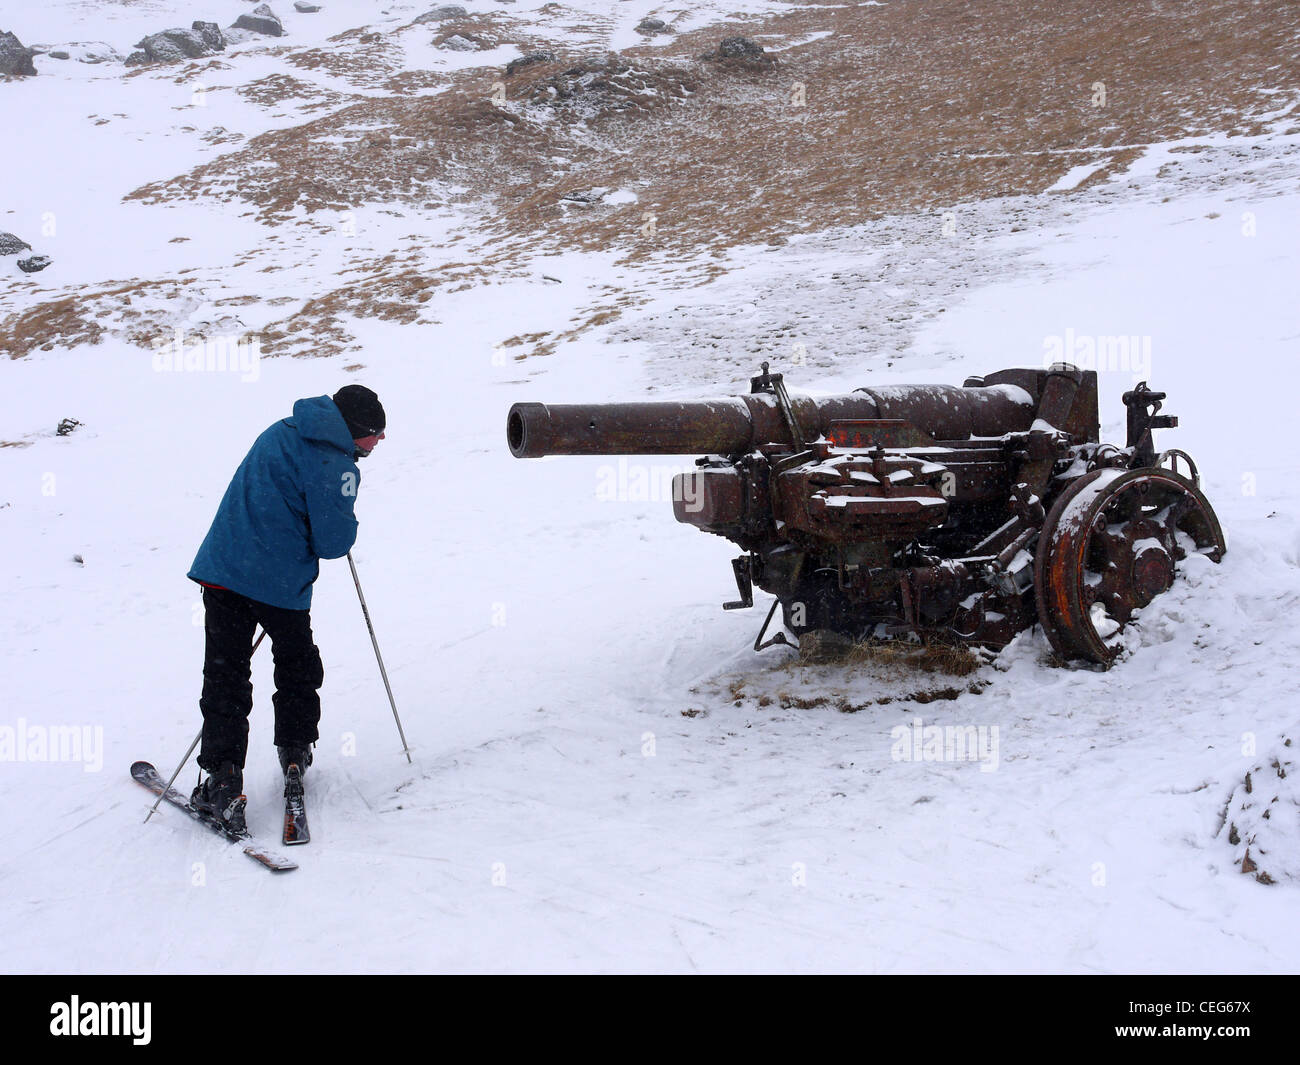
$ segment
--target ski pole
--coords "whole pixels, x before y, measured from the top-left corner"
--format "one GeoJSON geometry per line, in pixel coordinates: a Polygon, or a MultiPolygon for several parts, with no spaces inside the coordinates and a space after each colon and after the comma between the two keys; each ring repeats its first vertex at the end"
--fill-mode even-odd
{"type": "MultiPolygon", "coordinates": [[[[180,763],[176,767],[163,792],[158,797],[146,817],[144,823],[147,823],[160,804],[164,794],[171,789],[172,785],[188,761],[195,748],[199,743],[202,736],[202,727],[191,744],[180,763]]],[[[250,659],[267,634],[264,628],[254,643],[250,652],[250,659]]]]}
{"type": "Polygon", "coordinates": [[[352,575],[358,594],[360,603],[376,655],[378,664],[392,709],[404,750],[408,759],[408,764],[412,761],[389,682],[366,603],[352,556],[349,550],[347,556],[352,575]]]}

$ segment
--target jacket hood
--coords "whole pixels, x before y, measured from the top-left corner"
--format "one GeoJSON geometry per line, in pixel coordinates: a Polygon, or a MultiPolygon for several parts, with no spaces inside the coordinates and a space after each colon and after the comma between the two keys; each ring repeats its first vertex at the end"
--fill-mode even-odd
{"type": "Polygon", "coordinates": [[[351,457],[355,449],[352,438],[345,421],[332,399],[327,394],[317,397],[300,399],[294,403],[292,418],[288,420],[299,432],[304,439],[319,441],[333,445],[351,457]]]}

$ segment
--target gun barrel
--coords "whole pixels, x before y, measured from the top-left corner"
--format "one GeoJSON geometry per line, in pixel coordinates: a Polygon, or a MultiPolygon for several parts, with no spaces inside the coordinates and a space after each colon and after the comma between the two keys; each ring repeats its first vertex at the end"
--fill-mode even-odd
{"type": "Polygon", "coordinates": [[[569,404],[516,403],[508,412],[507,435],[511,453],[519,458],[552,455],[609,455],[732,454],[747,450],[755,432],[750,409],[740,396],[706,401],[569,404]]]}
{"type": "MultiPolygon", "coordinates": [[[[514,403],[507,416],[507,440],[513,456],[522,458],[556,455],[740,455],[762,444],[791,444],[789,429],[772,394],[763,393],[703,400],[578,404],[514,403]]],[[[1006,383],[983,387],[960,387],[941,385],[908,385],[863,389],[845,395],[816,397],[792,395],[792,408],[805,436],[811,439],[826,431],[833,420],[898,419],[908,421],[936,439],[963,439],[1029,429],[1038,397],[1024,388],[1006,383]]]]}

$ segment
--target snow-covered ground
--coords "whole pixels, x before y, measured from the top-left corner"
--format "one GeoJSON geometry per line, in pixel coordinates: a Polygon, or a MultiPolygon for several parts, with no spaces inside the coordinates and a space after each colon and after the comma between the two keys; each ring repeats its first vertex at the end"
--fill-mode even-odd
{"type": "MultiPolygon", "coordinates": [[[[694,288],[690,265],[576,252],[440,296],[436,323],[350,322],[361,351],[326,359],[260,359],[253,372],[158,372],[153,353],[117,338],[0,361],[0,447],[0,729],[89,728],[82,760],[0,762],[3,971],[692,971],[1285,972],[1300,966],[1292,882],[1267,887],[1238,872],[1222,815],[1243,774],[1296,729],[1300,531],[1293,434],[1300,320],[1300,137],[1278,133],[1251,141],[1202,139],[1194,153],[1159,146],[1118,180],[1060,194],[957,206],[953,219],[913,215],[733,252],[720,279],[694,288]],[[1103,437],[1123,443],[1121,392],[1146,378],[1183,422],[1160,441],[1192,452],[1231,543],[1223,565],[1194,567],[1143,615],[1136,652],[1107,673],[1051,668],[1041,634],[1027,633],[973,679],[803,666],[749,648],[765,608],[730,613],[732,545],[675,523],[666,498],[603,498],[608,485],[673,463],[510,458],[502,427],[510,403],[732,393],[768,357],[799,387],[829,391],[870,382],[949,381],[1014,365],[1040,366],[1053,345],[1109,335],[1140,338],[1127,361],[1101,369],[1103,437]],[[377,390],[388,412],[388,438],[363,465],[356,560],[415,760],[404,760],[345,562],[323,563],[312,615],[327,669],[320,743],[308,781],[313,843],[293,852],[302,869],[274,878],[173,811],[141,825],[149,800],[125,772],[140,757],[169,772],[197,730],[203,630],[197,590],[184,576],[229,478],[254,436],[293,405],[356,380],[377,390]],[[643,306],[540,357],[516,361],[507,337],[559,333],[612,282],[637,291],[643,306]],[[923,725],[974,726],[987,741],[982,760],[903,758],[923,725]],[[84,425],[64,438],[53,427],[67,416],[84,425]]],[[[46,211],[59,220],[47,247],[61,273],[0,288],[5,311],[33,301],[32,285],[202,272],[207,314],[255,225],[218,203],[155,208],[118,201],[139,184],[185,171],[210,151],[134,79],[79,68],[0,87],[4,115],[43,116],[23,129],[29,157],[0,203],[0,228],[35,234],[46,211]],[[133,115],[108,163],[82,164],[91,113],[133,115]]],[[[271,729],[269,655],[258,653],[247,782],[253,831],[273,839],[281,805],[271,729]]],[[[125,44],[176,19],[177,4],[59,8],[85,21],[62,37],[125,44]]],[[[317,241],[311,254],[265,242],[263,301],[303,296],[303,284],[356,252],[317,241]]],[[[434,248],[465,221],[452,213],[395,219],[376,212],[358,228],[370,248],[415,231],[434,248]]],[[[3,14],[25,41],[56,41],[31,6],[3,14]]],[[[326,36],[354,23],[338,13],[295,18],[291,31],[326,36]]],[[[621,25],[663,8],[607,2],[621,25]]],[[[222,125],[276,121],[231,103],[222,125]]],[[[233,62],[232,80],[266,73],[253,53],[233,62]]]]}

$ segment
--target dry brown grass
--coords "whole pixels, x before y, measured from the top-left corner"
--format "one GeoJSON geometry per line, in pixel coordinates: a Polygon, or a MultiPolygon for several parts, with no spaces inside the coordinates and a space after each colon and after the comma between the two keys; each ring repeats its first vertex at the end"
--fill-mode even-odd
{"type": "MultiPolygon", "coordinates": [[[[1231,0],[1161,5],[1120,0],[1045,0],[1013,4],[959,0],[897,0],[883,7],[803,8],[767,20],[681,35],[664,50],[639,45],[623,55],[625,70],[599,75],[600,56],[567,56],[515,72],[471,71],[455,76],[451,90],[435,97],[366,99],[309,124],[257,137],[244,150],[134,194],[145,201],[200,194],[223,195],[229,178],[237,175],[240,195],[271,219],[300,204],[310,210],[343,208],[365,202],[425,202],[422,180],[468,184],[476,201],[492,207],[502,232],[538,241],[647,250],[652,247],[725,246],[902,211],[935,209],[974,198],[1040,191],[1088,154],[1132,156],[1128,146],[1214,132],[1253,132],[1267,103],[1254,89],[1300,82],[1300,7],[1231,0]],[[832,35],[778,54],[779,63],[768,68],[698,60],[729,29],[789,39],[830,30],[832,35]],[[576,215],[561,200],[567,191],[592,185],[637,188],[640,203],[576,215]],[[318,141],[363,124],[385,128],[342,145],[318,141]],[[499,79],[508,87],[505,107],[492,104],[492,87],[499,79]],[[1093,83],[1106,83],[1106,107],[1093,107],[1093,83]],[[641,233],[644,211],[657,214],[654,237],[641,233]],[[805,86],[806,107],[791,104],[796,82],[805,86]],[[594,78],[564,74],[576,65],[596,69],[594,78]],[[555,154],[572,158],[567,168],[548,162],[555,154]]],[[[298,52],[290,59],[304,68],[378,64],[392,49],[382,36],[353,31],[334,39],[334,50],[298,52]]]]}
{"type": "Polygon", "coordinates": [[[299,110],[305,113],[338,108],[347,98],[341,93],[286,74],[272,74],[238,87],[236,91],[241,97],[260,106],[273,107],[292,101],[299,110]]]}
{"type": "Polygon", "coordinates": [[[809,709],[832,708],[842,713],[856,713],[875,706],[888,705],[897,702],[914,702],[921,705],[927,705],[936,701],[954,701],[967,691],[976,692],[982,690],[974,685],[962,690],[952,685],[936,689],[929,689],[865,699],[852,699],[843,694],[803,697],[794,695],[784,690],[777,693],[776,702],[781,709],[809,709]]]}
{"type": "Polygon", "coordinates": [[[967,676],[977,671],[982,663],[977,652],[966,644],[933,638],[921,643],[900,639],[882,640],[876,639],[854,642],[834,640],[827,642],[811,639],[801,640],[798,657],[787,664],[789,669],[808,664],[854,667],[875,667],[882,671],[935,673],[954,676],[967,676]]]}
{"type": "Polygon", "coordinates": [[[847,714],[897,703],[927,704],[956,700],[967,694],[980,695],[991,683],[980,671],[984,661],[978,651],[958,643],[934,640],[924,644],[901,640],[870,640],[857,643],[826,641],[811,656],[802,653],[812,645],[802,640],[800,652],[767,671],[720,680],[717,693],[738,708],[750,704],[762,708],[807,710],[832,709],[847,714]]]}
{"type": "Polygon", "coordinates": [[[190,281],[113,282],[101,287],[44,302],[0,320],[0,351],[13,360],[34,351],[98,343],[111,326],[131,343],[147,348],[154,338],[166,332],[169,325],[157,308],[178,295],[190,281]]]}
{"type": "Polygon", "coordinates": [[[920,645],[900,640],[888,641],[868,641],[856,644],[845,658],[848,664],[875,664],[885,666],[900,666],[928,673],[938,673],[955,676],[967,676],[979,669],[981,662],[979,655],[970,647],[962,644],[932,640],[920,645]]]}
{"type": "MultiPolygon", "coordinates": [[[[688,257],[902,212],[946,210],[966,200],[1042,191],[1078,162],[1111,160],[1091,184],[1128,165],[1147,143],[1219,133],[1259,133],[1259,116],[1278,105],[1258,90],[1300,86],[1300,5],[1236,0],[1181,3],[1151,0],[895,0],[884,7],[797,6],[783,14],[675,36],[664,48],[637,45],[612,61],[602,53],[570,54],[505,75],[501,69],[468,70],[451,76],[451,88],[432,96],[410,94],[447,83],[443,74],[402,68],[402,41],[461,33],[534,51],[547,43],[504,13],[381,34],[356,28],[312,49],[274,48],[307,76],[318,70],[386,95],[349,100],[285,75],[263,79],[239,91],[267,107],[294,100],[305,110],[337,108],[296,126],[268,132],[186,173],[136,189],[128,198],[151,204],[196,197],[243,200],[265,222],[283,222],[296,212],[336,212],[376,203],[431,209],[450,203],[479,216],[501,270],[533,253],[562,248],[619,248],[629,259],[666,251],[688,257]],[[701,61],[726,33],[743,32],[771,44],[829,31],[829,36],[780,52],[771,66],[701,61]],[[634,190],[636,203],[580,205],[564,197],[595,187],[634,190]],[[1093,106],[1095,82],[1106,84],[1106,107],[1093,106]],[[803,85],[806,105],[794,105],[796,85],[803,85]],[[504,105],[493,94],[498,81],[507,87],[504,105]]],[[[388,274],[350,278],[271,330],[268,352],[306,330],[317,332],[315,350],[333,352],[348,342],[336,314],[376,315],[408,322],[443,280],[415,261],[388,264],[388,274]]],[[[10,355],[31,351],[36,336],[94,336],[93,327],[76,325],[80,297],[66,297],[0,323],[0,341],[17,338],[10,355]]],[[[569,332],[539,339],[528,354],[546,354],[558,343],[621,312],[630,297],[623,293],[586,307],[569,332]]],[[[574,15],[556,7],[557,21],[574,15]]]]}
{"type": "Polygon", "coordinates": [[[88,315],[84,300],[76,296],[68,296],[40,304],[25,311],[8,316],[0,325],[0,350],[13,359],[22,357],[34,350],[52,350],[58,344],[69,346],[85,343],[97,344],[105,330],[88,315]]]}
{"type": "Polygon", "coordinates": [[[398,36],[361,28],[354,28],[332,36],[324,46],[290,52],[287,58],[291,64],[306,71],[319,71],[348,81],[360,87],[377,87],[402,68],[403,49],[398,36]]]}
{"type": "Polygon", "coordinates": [[[264,326],[260,333],[260,351],[270,355],[311,356],[353,350],[355,340],[342,323],[344,317],[377,317],[408,324],[417,320],[440,287],[451,291],[484,281],[491,276],[490,267],[484,264],[452,263],[432,273],[403,266],[397,256],[388,256],[374,262],[372,273],[308,300],[297,312],[264,326]]]}

